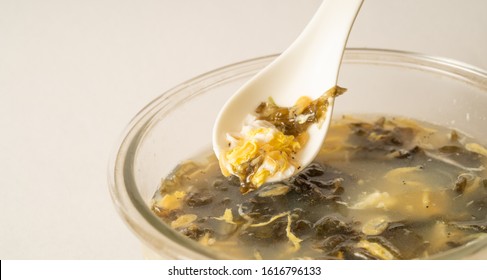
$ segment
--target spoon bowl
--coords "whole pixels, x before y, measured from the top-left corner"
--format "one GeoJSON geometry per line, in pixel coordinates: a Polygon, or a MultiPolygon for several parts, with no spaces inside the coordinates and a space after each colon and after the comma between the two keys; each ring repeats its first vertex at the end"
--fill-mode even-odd
{"type": "MultiPolygon", "coordinates": [[[[217,157],[228,148],[227,133],[237,132],[241,130],[244,120],[248,114],[252,114],[257,106],[270,97],[281,107],[290,107],[302,96],[307,96],[313,99],[320,97],[329,89],[336,85],[341,61],[348,37],[354,21],[364,0],[324,0],[311,20],[297,39],[273,62],[261,71],[235,93],[222,108],[216,120],[213,131],[213,149],[217,157]]],[[[295,161],[301,166],[307,166],[315,157],[323,144],[330,122],[335,98],[331,97],[328,100],[328,109],[323,123],[310,126],[307,131],[309,136],[308,141],[295,157],[295,161]]]]}

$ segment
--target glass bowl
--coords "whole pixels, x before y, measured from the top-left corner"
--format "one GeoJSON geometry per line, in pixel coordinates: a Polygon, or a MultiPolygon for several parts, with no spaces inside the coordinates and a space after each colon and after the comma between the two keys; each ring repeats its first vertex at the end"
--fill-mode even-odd
{"type": "MultiPolygon", "coordinates": [[[[207,73],[186,82],[164,93],[141,110],[129,124],[110,164],[109,176],[111,196],[118,211],[127,224],[142,242],[145,256],[149,258],[194,259],[224,259],[229,257],[222,252],[212,251],[175,232],[152,213],[148,204],[162,179],[170,173],[180,162],[211,151],[212,129],[217,113],[229,97],[245,82],[274,59],[277,55],[273,55],[249,60],[224,67],[207,73]]],[[[446,59],[399,51],[371,49],[347,49],[344,55],[338,84],[348,88],[348,92],[336,99],[334,115],[371,113],[379,115],[399,115],[457,129],[477,139],[484,144],[487,140],[487,72],[468,65],[446,59]]],[[[442,259],[487,258],[487,238],[480,238],[466,245],[432,257],[442,259]]]]}

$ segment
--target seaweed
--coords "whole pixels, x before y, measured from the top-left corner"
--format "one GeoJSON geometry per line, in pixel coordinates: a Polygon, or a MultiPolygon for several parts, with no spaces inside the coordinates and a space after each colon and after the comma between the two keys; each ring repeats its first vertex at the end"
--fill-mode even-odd
{"type": "Polygon", "coordinates": [[[267,102],[263,102],[254,110],[258,115],[258,119],[267,121],[271,123],[286,135],[290,135],[297,136],[306,131],[311,124],[323,122],[328,105],[328,98],[338,96],[344,93],[346,89],[336,86],[326,92],[316,100],[312,100],[306,97],[300,98],[293,107],[286,108],[277,106],[271,98],[267,102]]]}
{"type": "Polygon", "coordinates": [[[340,198],[344,191],[344,189],[342,185],[346,183],[345,181],[351,182],[353,178],[349,175],[347,175],[341,171],[330,166],[320,164],[315,162],[310,164],[300,172],[297,176],[293,177],[287,181],[287,184],[291,186],[292,191],[300,195],[298,199],[307,201],[311,204],[316,203],[323,203],[328,201],[328,203],[344,201],[340,198]]]}
{"type": "Polygon", "coordinates": [[[337,216],[332,214],[333,215],[327,215],[323,217],[317,221],[313,224],[313,228],[317,237],[321,237],[326,236],[337,234],[356,234],[352,224],[346,222],[342,219],[337,216]]]}
{"type": "Polygon", "coordinates": [[[188,206],[191,207],[197,207],[206,205],[210,204],[213,200],[214,195],[213,195],[206,191],[201,191],[203,192],[194,192],[190,193],[185,197],[185,201],[188,206]]]}
{"type": "MultiPolygon", "coordinates": [[[[363,122],[350,123],[351,133],[347,140],[350,144],[355,145],[360,147],[362,151],[380,151],[388,153],[395,151],[400,148],[404,147],[405,143],[411,142],[414,136],[414,132],[412,128],[404,127],[394,127],[391,129],[385,128],[382,122],[372,124],[363,122]]],[[[410,151],[414,151],[413,147],[410,151]]]]}
{"type": "MultiPolygon", "coordinates": [[[[402,252],[397,256],[404,259],[408,259],[417,258],[428,246],[428,244],[421,235],[415,232],[413,224],[397,222],[392,224],[379,236],[374,238],[370,237],[372,240],[376,240],[381,237],[388,242],[397,249],[397,252],[402,252]]],[[[421,227],[420,225],[416,225],[416,227],[421,227]]]]}

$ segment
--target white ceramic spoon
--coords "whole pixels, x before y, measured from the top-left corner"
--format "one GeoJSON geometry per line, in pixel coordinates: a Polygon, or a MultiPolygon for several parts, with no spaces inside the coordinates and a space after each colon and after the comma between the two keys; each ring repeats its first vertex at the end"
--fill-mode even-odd
{"type": "MultiPolygon", "coordinates": [[[[254,111],[259,104],[271,97],[280,107],[290,107],[302,96],[308,96],[313,99],[320,97],[329,89],[336,85],[337,79],[342,57],[350,30],[361,6],[363,0],[324,0],[316,13],[300,35],[287,50],[282,53],[279,57],[255,76],[235,93],[227,102],[219,113],[213,131],[213,149],[219,159],[221,153],[228,149],[227,133],[240,131],[246,116],[254,111]]],[[[331,119],[334,99],[330,98],[325,120],[321,126],[314,124],[308,128],[309,140],[296,156],[295,160],[303,167],[311,163],[319,151],[325,138],[331,119]]]]}

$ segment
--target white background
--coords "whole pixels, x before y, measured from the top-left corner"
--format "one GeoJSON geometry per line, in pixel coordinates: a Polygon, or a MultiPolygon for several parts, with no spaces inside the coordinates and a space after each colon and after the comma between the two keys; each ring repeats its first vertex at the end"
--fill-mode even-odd
{"type": "Polygon", "coordinates": [[[216,261],[201,260],[185,261],[166,260],[162,261],[39,261],[2,261],[2,280],[12,280],[39,279],[58,280],[115,279],[119,280],[148,279],[156,279],[197,280],[201,279],[224,280],[230,279],[235,280],[261,279],[272,280],[312,280],[335,279],[346,280],[350,279],[399,280],[424,279],[456,280],[465,278],[467,273],[474,277],[485,273],[485,261],[426,261],[417,260],[407,261],[387,261],[387,265],[379,261],[357,261],[347,262],[335,260],[326,261],[316,260],[299,261],[253,260],[216,261]],[[303,275],[287,273],[289,267],[293,267],[299,271],[308,271],[308,275],[303,275]],[[209,276],[209,270],[222,272],[226,269],[229,275],[215,275],[209,276]],[[188,276],[190,268],[199,270],[200,275],[188,276]],[[311,275],[311,267],[316,272],[320,269],[321,275],[311,275]],[[244,269],[251,269],[252,275],[242,273],[244,269]],[[275,271],[276,267],[278,274],[268,272],[275,271]],[[25,267],[29,267],[28,271],[25,267]]]}
{"type": "MultiPolygon", "coordinates": [[[[299,33],[322,1],[316,0],[156,0],[151,1],[95,0],[74,1],[64,0],[0,0],[0,259],[142,259],[138,241],[115,212],[107,187],[107,163],[126,124],[143,106],[166,90],[194,76],[223,65],[284,50],[299,33]]],[[[479,0],[366,0],[349,39],[349,47],[389,48],[413,51],[456,59],[487,69],[487,1],[479,0]]]]}

